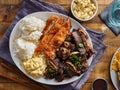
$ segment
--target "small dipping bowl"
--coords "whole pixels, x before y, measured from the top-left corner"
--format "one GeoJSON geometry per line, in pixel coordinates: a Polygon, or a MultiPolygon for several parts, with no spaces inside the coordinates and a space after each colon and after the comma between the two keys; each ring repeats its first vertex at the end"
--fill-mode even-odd
{"type": "Polygon", "coordinates": [[[108,84],[106,80],[102,78],[99,78],[95,80],[92,85],[92,90],[108,90],[108,84]]]}

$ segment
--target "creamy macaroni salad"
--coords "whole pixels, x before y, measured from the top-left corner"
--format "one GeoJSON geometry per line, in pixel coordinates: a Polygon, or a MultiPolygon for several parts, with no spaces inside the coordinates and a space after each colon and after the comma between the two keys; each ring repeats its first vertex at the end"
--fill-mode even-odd
{"type": "Polygon", "coordinates": [[[94,12],[95,14],[96,8],[95,3],[94,3],[90,0],[75,0],[72,6],[73,12],[76,17],[82,19],[89,19],[92,15],[93,17],[94,12]]]}

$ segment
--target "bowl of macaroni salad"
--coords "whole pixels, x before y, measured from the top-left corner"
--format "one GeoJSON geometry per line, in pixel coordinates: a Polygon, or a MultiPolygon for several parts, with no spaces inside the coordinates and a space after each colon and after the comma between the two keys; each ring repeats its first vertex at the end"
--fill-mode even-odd
{"type": "Polygon", "coordinates": [[[73,0],[71,3],[71,11],[74,17],[79,20],[82,21],[86,21],[90,20],[94,17],[95,17],[96,14],[98,10],[98,5],[97,0],[73,0]]]}

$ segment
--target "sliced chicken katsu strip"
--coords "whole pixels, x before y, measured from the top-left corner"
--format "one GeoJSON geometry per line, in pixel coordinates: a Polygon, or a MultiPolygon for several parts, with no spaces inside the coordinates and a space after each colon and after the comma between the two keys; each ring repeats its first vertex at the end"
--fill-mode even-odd
{"type": "Polygon", "coordinates": [[[36,52],[40,53],[45,50],[43,49],[46,47],[46,43],[47,45],[52,38],[58,31],[62,25],[64,21],[64,18],[62,16],[61,19],[60,17],[58,21],[57,19],[57,21],[54,25],[50,30],[48,34],[44,36],[39,44],[36,49],[36,52]]]}
{"type": "Polygon", "coordinates": [[[45,28],[44,29],[42,33],[44,34],[39,38],[41,39],[48,33],[53,26],[57,21],[58,19],[59,21],[59,17],[57,15],[53,15],[47,19],[45,28]]]}
{"type": "Polygon", "coordinates": [[[45,51],[45,55],[48,57],[46,58],[53,59],[55,58],[55,53],[56,49],[60,47],[60,46],[64,41],[67,35],[69,34],[70,30],[70,18],[68,18],[64,24],[60,29],[54,36],[47,45],[45,49],[46,49],[45,51]]]}

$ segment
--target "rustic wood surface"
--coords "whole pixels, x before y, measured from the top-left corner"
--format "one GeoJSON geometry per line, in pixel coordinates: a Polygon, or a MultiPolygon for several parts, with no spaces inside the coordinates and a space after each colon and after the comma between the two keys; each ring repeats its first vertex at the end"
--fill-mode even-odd
{"type": "MultiPolygon", "coordinates": [[[[105,33],[105,37],[104,42],[107,46],[107,48],[99,63],[96,66],[92,72],[89,78],[85,84],[83,86],[81,90],[91,90],[91,86],[93,81],[97,78],[102,77],[100,78],[105,78],[108,82],[109,90],[115,90],[115,89],[111,81],[109,72],[110,64],[111,59],[113,55],[117,49],[120,45],[120,34],[119,36],[115,36],[111,31],[110,29],[106,27],[104,23],[99,19],[98,15],[96,15],[96,17],[91,20],[87,22],[81,22],[82,24],[87,26],[97,31],[101,31],[101,32],[105,33]]],[[[0,90],[36,90],[50,90],[50,88],[49,87],[42,84],[39,84],[29,79],[25,76],[15,67],[11,65],[4,61],[5,60],[0,59],[0,90]]],[[[19,7],[22,0],[0,0],[0,40],[4,34],[6,30],[9,26],[15,15],[19,7]]],[[[69,11],[70,11],[70,6],[71,0],[44,0],[46,1],[61,5],[69,11]]],[[[96,14],[99,14],[106,6],[112,2],[112,0],[97,0],[99,5],[98,13],[96,14]]]]}

